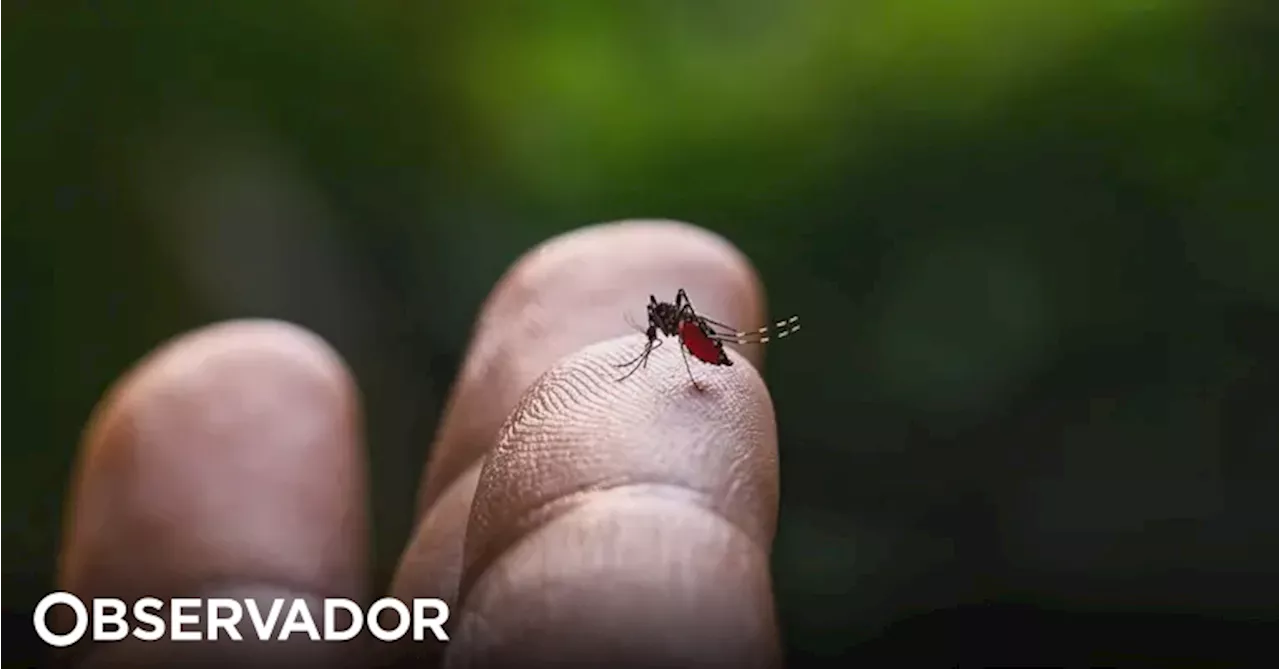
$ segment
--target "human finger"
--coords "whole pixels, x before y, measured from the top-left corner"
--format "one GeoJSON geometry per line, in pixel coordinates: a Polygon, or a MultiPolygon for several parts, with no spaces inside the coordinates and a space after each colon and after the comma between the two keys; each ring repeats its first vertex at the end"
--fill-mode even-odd
{"type": "MultiPolygon", "coordinates": [[[[461,571],[463,537],[483,456],[497,443],[498,430],[529,385],[560,358],[590,344],[630,331],[625,314],[643,323],[645,305],[652,293],[672,300],[678,288],[685,287],[701,307],[723,319],[746,324],[758,323],[763,315],[763,297],[759,282],[748,260],[726,240],[697,226],[669,221],[628,221],[590,226],[551,239],[523,255],[500,280],[484,304],[470,346],[445,411],[423,479],[419,508],[422,514],[393,582],[392,593],[399,597],[442,597],[452,603],[461,571]]],[[[759,350],[746,351],[753,363],[760,363],[759,350]]],[[[416,649],[430,658],[435,646],[416,649]]]]}
{"type": "MultiPolygon", "coordinates": [[[[696,226],[672,221],[627,221],[586,227],[551,239],[523,255],[497,284],[483,307],[438,432],[421,488],[420,510],[430,506],[454,480],[493,446],[496,431],[527,387],[556,360],[584,346],[630,331],[623,315],[632,314],[642,324],[649,295],[657,294],[671,300],[681,287],[697,298],[699,307],[722,317],[746,323],[759,322],[763,313],[763,294],[753,268],[738,250],[721,237],[696,226]]],[[[744,351],[753,364],[760,363],[760,348],[744,351]]]]}
{"type": "Polygon", "coordinates": [[[700,389],[693,386],[677,349],[657,351],[645,372],[618,383],[615,365],[633,356],[643,337],[630,336],[595,345],[556,365],[525,394],[480,473],[466,538],[457,633],[448,650],[450,666],[557,666],[565,662],[596,666],[768,667],[778,662],[778,642],[768,564],[777,519],[778,485],[776,434],[772,404],[759,374],[736,353],[733,367],[696,367],[700,389]]]}
{"type": "MultiPolygon", "coordinates": [[[[293,325],[270,321],[238,321],[206,327],[173,340],[144,359],[106,395],[86,427],[69,504],[58,578],[60,586],[81,598],[114,597],[129,602],[141,596],[258,598],[265,612],[275,597],[309,597],[316,612],[323,597],[343,597],[361,601],[366,594],[367,545],[366,472],[357,396],[352,379],[337,355],[316,336],[293,325]]],[[[338,654],[346,644],[257,644],[247,622],[242,625],[246,642],[227,645],[123,642],[90,646],[77,659],[85,666],[145,666],[197,662],[275,665],[287,658],[323,667],[349,662],[338,654]]]]}

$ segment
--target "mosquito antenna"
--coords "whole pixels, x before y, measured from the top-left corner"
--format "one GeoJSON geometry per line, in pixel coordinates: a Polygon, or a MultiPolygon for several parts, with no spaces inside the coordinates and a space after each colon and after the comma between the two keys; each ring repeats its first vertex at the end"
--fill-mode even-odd
{"type": "Polygon", "coordinates": [[[624,320],[630,327],[634,329],[641,334],[645,334],[645,329],[639,326],[632,317],[629,312],[624,312],[624,320]]]}

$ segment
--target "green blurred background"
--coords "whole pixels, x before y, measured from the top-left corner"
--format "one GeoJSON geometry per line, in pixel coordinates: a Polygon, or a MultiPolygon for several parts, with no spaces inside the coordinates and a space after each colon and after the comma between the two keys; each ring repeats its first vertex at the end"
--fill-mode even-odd
{"type": "Polygon", "coordinates": [[[480,302],[506,266],[532,244],[581,224],[630,217],[682,218],[725,234],[757,263],[776,309],[806,318],[805,343],[771,355],[767,370],[780,421],[784,503],[773,563],[790,658],[858,657],[896,666],[909,657],[946,663],[1031,660],[1174,664],[1176,658],[1239,660],[1255,640],[1273,652],[1276,620],[1276,289],[1276,4],[1258,1],[882,0],[808,2],[270,3],[227,0],[216,3],[4,3],[4,220],[9,424],[3,499],[5,634],[29,636],[33,602],[50,588],[70,459],[87,413],[115,376],[164,338],[219,318],[259,315],[290,319],[321,333],[350,361],[367,395],[379,577],[384,584],[408,530],[417,472],[480,302]]]}

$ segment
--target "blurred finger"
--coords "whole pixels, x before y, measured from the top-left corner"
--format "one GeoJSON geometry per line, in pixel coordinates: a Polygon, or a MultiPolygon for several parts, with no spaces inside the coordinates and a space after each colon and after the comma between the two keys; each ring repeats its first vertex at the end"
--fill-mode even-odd
{"type": "MultiPolygon", "coordinates": [[[[248,597],[273,597],[346,597],[359,601],[366,595],[367,529],[365,465],[357,395],[351,377],[334,352],[317,337],[295,326],[267,320],[218,324],[181,337],[148,356],[107,395],[86,429],[72,493],[60,564],[59,585],[83,598],[116,597],[129,601],[141,596],[248,597]]],[[[85,658],[95,666],[145,666],[152,663],[228,662],[241,666],[253,661],[278,662],[280,650],[268,652],[264,644],[240,643],[221,648],[203,644],[125,643],[94,646],[85,658]]],[[[288,644],[287,653],[307,653],[307,662],[322,665],[339,660],[331,654],[347,644],[288,644]]]]}
{"type": "Polygon", "coordinates": [[[769,666],[779,659],[768,558],[777,523],[778,477],[774,415],[768,393],[756,370],[739,356],[734,367],[695,367],[703,391],[694,390],[677,349],[659,350],[645,372],[619,384],[614,365],[632,357],[643,338],[632,336],[595,345],[556,366],[530,389],[512,415],[480,475],[467,534],[456,637],[447,650],[451,666],[559,666],[563,661],[591,666],[769,666]]]}
{"type": "MultiPolygon", "coordinates": [[[[672,299],[678,288],[685,287],[701,308],[731,322],[756,323],[763,317],[763,296],[753,268],[739,251],[719,236],[687,224],[665,221],[632,221],[591,226],[552,239],[523,255],[501,279],[483,306],[470,347],[442,420],[423,479],[419,500],[420,520],[393,583],[392,592],[397,597],[443,597],[452,602],[461,572],[462,542],[481,461],[497,441],[499,428],[532,382],[559,359],[587,345],[631,331],[624,315],[641,323],[650,293],[672,299]]],[[[428,644],[417,650],[430,655],[436,648],[428,644]]],[[[752,362],[759,363],[759,351],[750,351],[752,362]]]]}

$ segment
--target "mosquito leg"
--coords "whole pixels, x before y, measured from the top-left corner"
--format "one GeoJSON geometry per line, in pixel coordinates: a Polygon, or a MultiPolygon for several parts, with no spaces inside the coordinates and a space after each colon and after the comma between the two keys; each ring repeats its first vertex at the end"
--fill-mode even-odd
{"type": "Polygon", "coordinates": [[[793,316],[788,319],[779,321],[769,326],[765,326],[753,331],[735,331],[728,326],[704,317],[700,317],[703,322],[726,331],[714,331],[709,335],[714,339],[730,343],[742,345],[749,344],[763,344],[775,339],[781,339],[801,330],[798,316],[793,316]]]}
{"type": "Polygon", "coordinates": [[[661,347],[662,339],[654,339],[647,343],[642,353],[632,360],[625,363],[614,365],[615,368],[624,368],[629,366],[633,367],[626,374],[617,380],[619,382],[628,378],[643,367],[647,367],[647,361],[655,348],[661,347]]]}
{"type": "MultiPolygon", "coordinates": [[[[617,379],[615,380],[619,382],[624,381],[640,369],[640,364],[638,364],[639,358],[637,358],[637,363],[625,374],[617,379]]],[[[615,367],[620,367],[623,365],[615,365],[615,367]]]]}
{"type": "Polygon", "coordinates": [[[685,346],[682,344],[680,348],[681,349],[682,357],[687,372],[696,390],[702,391],[702,388],[692,373],[688,360],[688,353],[685,346]]]}
{"type": "Polygon", "coordinates": [[[618,368],[626,367],[646,358],[654,348],[661,345],[661,340],[656,337],[656,328],[651,326],[648,330],[638,330],[647,336],[647,341],[644,349],[637,357],[627,362],[615,365],[614,366],[618,368]]]}
{"type": "Polygon", "coordinates": [[[616,368],[624,368],[640,362],[644,358],[650,353],[651,349],[655,347],[655,343],[651,342],[646,345],[641,353],[634,358],[626,362],[613,365],[616,368]]]}
{"type": "Polygon", "coordinates": [[[615,368],[620,368],[633,367],[625,376],[617,380],[621,381],[633,374],[640,368],[640,363],[646,359],[654,347],[652,343],[648,343],[645,347],[641,354],[627,362],[614,365],[615,368]]]}
{"type": "Polygon", "coordinates": [[[683,306],[679,308],[679,319],[684,320],[689,320],[695,322],[699,321],[702,318],[696,313],[691,304],[686,301],[683,306]]]}
{"type": "Polygon", "coordinates": [[[663,341],[662,339],[654,339],[651,347],[649,351],[650,355],[646,355],[641,362],[641,368],[647,368],[647,362],[652,352],[658,348],[662,345],[663,341]]]}

